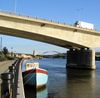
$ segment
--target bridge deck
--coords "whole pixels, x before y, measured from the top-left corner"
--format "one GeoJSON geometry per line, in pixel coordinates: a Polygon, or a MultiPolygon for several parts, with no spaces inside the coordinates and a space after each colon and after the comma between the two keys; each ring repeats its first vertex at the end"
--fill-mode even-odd
{"type": "Polygon", "coordinates": [[[43,42],[59,46],[66,48],[93,48],[100,47],[100,31],[98,31],[87,29],[80,28],[76,27],[73,25],[63,24],[51,21],[44,20],[36,18],[34,18],[23,16],[19,15],[21,16],[15,14],[9,13],[0,12],[0,33],[2,34],[9,35],[13,36],[18,37],[29,39],[43,42]]]}

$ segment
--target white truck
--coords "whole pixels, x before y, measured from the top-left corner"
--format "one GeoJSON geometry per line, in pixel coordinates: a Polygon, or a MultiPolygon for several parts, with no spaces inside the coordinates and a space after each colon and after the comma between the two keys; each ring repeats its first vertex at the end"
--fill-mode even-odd
{"type": "Polygon", "coordinates": [[[89,29],[94,30],[94,24],[93,24],[86,22],[80,21],[76,21],[74,25],[77,27],[84,28],[85,29],[89,29]]]}

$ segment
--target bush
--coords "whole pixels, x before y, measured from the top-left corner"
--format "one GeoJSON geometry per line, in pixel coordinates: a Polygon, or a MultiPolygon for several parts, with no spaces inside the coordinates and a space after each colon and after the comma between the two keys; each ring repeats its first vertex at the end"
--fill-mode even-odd
{"type": "Polygon", "coordinates": [[[7,59],[4,54],[0,51],[0,61],[2,61],[7,60],[7,59]]]}
{"type": "Polygon", "coordinates": [[[16,58],[8,56],[7,55],[7,59],[10,60],[14,60],[16,58]]]}

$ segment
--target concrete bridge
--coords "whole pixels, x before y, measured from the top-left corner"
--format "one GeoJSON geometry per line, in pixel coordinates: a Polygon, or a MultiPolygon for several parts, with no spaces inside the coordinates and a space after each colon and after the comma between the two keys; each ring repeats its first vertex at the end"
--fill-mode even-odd
{"type": "Polygon", "coordinates": [[[62,24],[45,20],[34,18],[23,16],[17,15],[10,13],[8,13],[0,12],[0,33],[3,34],[19,37],[25,38],[33,40],[35,40],[52,44],[63,47],[68,48],[70,49],[67,56],[68,56],[67,66],[72,67],[88,68],[95,69],[95,52],[93,52],[92,48],[100,47],[100,31],[90,30],[79,28],[65,24],[62,24]],[[82,63],[83,62],[85,63],[82,63]]]}

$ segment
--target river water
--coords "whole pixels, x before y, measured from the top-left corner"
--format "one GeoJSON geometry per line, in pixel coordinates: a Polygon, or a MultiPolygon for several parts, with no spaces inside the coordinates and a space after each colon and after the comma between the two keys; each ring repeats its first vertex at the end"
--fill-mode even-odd
{"type": "MultiPolygon", "coordinates": [[[[40,67],[45,69],[48,70],[48,82],[45,88],[41,89],[40,91],[36,91],[31,87],[25,87],[25,94],[26,98],[100,98],[100,62],[96,61],[97,69],[95,70],[89,70],[73,69],[66,69],[66,59],[42,59],[38,60],[40,64],[40,67]]],[[[23,64],[23,68],[24,70],[25,61],[23,64]]],[[[32,60],[28,61],[25,62],[32,62],[32,60]]]]}

